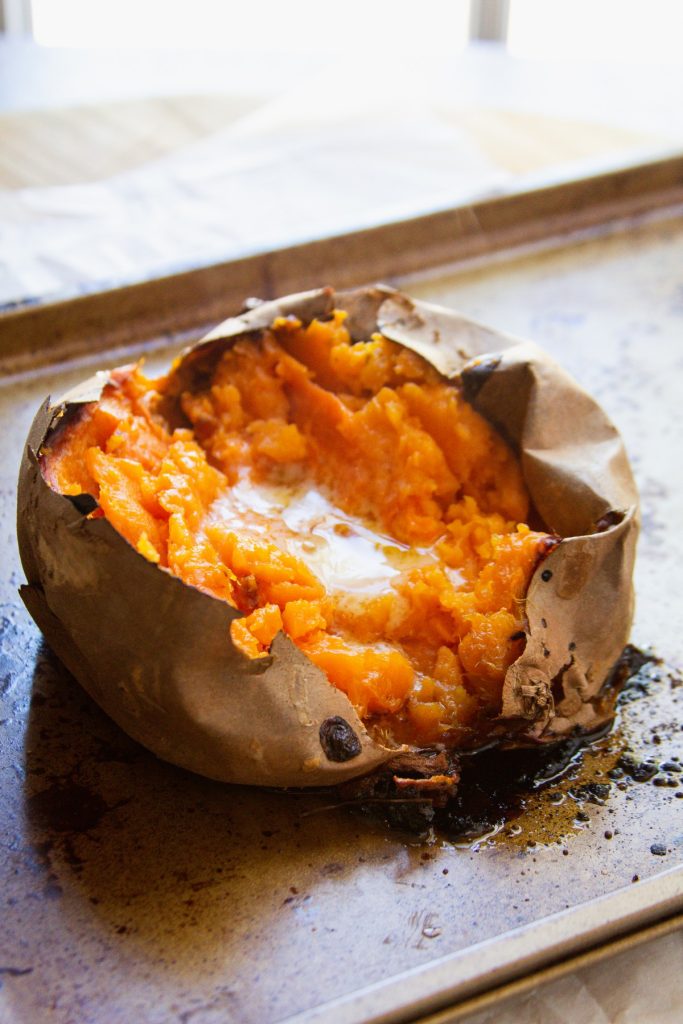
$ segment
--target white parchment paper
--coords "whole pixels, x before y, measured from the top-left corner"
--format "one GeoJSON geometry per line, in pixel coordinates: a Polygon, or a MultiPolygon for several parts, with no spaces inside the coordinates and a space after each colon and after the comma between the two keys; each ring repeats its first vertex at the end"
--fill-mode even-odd
{"type": "Polygon", "coordinates": [[[135,280],[187,266],[204,264],[397,219],[484,195],[501,187],[510,176],[495,166],[444,117],[423,105],[395,107],[381,104],[365,109],[277,101],[234,122],[230,127],[156,161],[98,183],[0,191],[0,304],[135,280]]]}

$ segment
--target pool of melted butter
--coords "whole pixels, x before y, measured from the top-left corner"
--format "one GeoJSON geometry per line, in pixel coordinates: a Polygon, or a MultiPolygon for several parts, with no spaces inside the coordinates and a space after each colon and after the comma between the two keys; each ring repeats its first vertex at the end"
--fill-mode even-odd
{"type": "MultiPolygon", "coordinates": [[[[419,568],[442,563],[434,546],[413,548],[383,533],[377,524],[342,511],[309,480],[283,484],[253,480],[245,475],[232,487],[219,496],[210,509],[208,520],[230,525],[237,533],[262,536],[297,558],[319,579],[329,593],[341,600],[343,596],[353,599],[372,598],[391,591],[391,585],[402,575],[419,568]]],[[[462,577],[456,570],[444,568],[455,587],[462,583],[462,577]]]]}

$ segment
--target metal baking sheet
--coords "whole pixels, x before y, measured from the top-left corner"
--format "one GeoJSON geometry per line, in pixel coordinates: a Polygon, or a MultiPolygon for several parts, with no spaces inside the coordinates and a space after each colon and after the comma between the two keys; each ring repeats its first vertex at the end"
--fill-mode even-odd
{"type": "MultiPolygon", "coordinates": [[[[0,527],[4,570],[0,584],[0,757],[3,771],[0,966],[0,1019],[11,1024],[51,1022],[283,1022],[409,1021],[679,911],[683,905],[683,786],[628,782],[607,773],[626,745],[637,760],[662,765],[681,757],[681,608],[683,494],[680,463],[683,301],[683,218],[663,213],[681,194],[670,164],[657,192],[650,172],[640,197],[633,182],[625,206],[612,198],[580,239],[541,231],[547,204],[531,219],[532,197],[522,209],[532,237],[547,241],[543,252],[502,252],[477,269],[443,268],[430,257],[430,272],[402,282],[417,297],[443,302],[546,346],[602,401],[624,434],[642,490],[644,523],[637,573],[638,609],[633,641],[660,656],[621,710],[617,735],[570,769],[570,777],[529,798],[527,809],[496,834],[457,842],[436,834],[427,842],[390,831],[323,798],[256,791],[209,782],[160,762],[126,737],[93,705],[46,648],[15,595],[21,576],[14,540],[15,477],[24,438],[34,410],[47,392],[59,393],[83,377],[85,364],[107,365],[118,355],[105,347],[158,351],[158,321],[134,306],[141,294],[117,293],[130,313],[126,336],[100,329],[116,302],[110,295],[61,304],[60,309],[8,312],[1,321],[5,360],[0,405],[6,436],[0,460],[0,527]]],[[[360,268],[366,281],[417,267],[424,234],[401,227],[406,252],[392,265],[389,242],[399,229],[393,225],[360,268]]],[[[204,313],[225,303],[216,279],[178,331],[183,338],[204,327],[204,313]]],[[[314,248],[308,255],[311,283],[345,284],[314,248]]],[[[153,282],[155,300],[175,309],[178,282],[153,282]]],[[[303,251],[289,287],[306,286],[303,251]]],[[[564,194],[564,227],[572,227],[572,192],[564,194]]],[[[675,771],[658,771],[655,780],[683,780],[675,771]]]]}
{"type": "MultiPolygon", "coordinates": [[[[492,1010],[501,1015],[507,1012],[509,1021],[512,1005],[519,1005],[519,998],[540,991],[548,991],[547,987],[565,978],[568,973],[577,974],[584,980],[583,972],[609,960],[611,976],[624,977],[623,961],[640,952],[639,947],[648,945],[656,957],[661,956],[662,944],[671,940],[672,934],[683,928],[683,915],[677,914],[671,917],[573,956],[567,957],[545,968],[523,975],[508,983],[483,992],[420,1019],[419,1024],[464,1024],[476,1018],[479,1014],[492,1010]]],[[[567,1019],[567,1015],[559,1012],[558,1019],[567,1019]]],[[[657,970],[658,960],[652,964],[653,970],[657,970]]],[[[621,1005],[628,1005],[628,992],[627,997],[621,1005]]]]}

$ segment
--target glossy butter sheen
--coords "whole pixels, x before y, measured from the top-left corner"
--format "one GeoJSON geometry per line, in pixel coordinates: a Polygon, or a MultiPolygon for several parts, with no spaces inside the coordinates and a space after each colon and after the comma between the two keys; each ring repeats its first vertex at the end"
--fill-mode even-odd
{"type": "MultiPolygon", "coordinates": [[[[300,559],[332,595],[349,594],[356,598],[373,597],[390,591],[392,582],[405,572],[439,561],[434,548],[412,548],[387,536],[359,517],[344,513],[332,503],[322,491],[307,480],[281,485],[253,481],[245,475],[214,502],[207,518],[209,522],[231,523],[239,533],[255,533],[266,536],[290,554],[300,559]]],[[[457,570],[447,570],[456,587],[462,579],[457,570]]]]}

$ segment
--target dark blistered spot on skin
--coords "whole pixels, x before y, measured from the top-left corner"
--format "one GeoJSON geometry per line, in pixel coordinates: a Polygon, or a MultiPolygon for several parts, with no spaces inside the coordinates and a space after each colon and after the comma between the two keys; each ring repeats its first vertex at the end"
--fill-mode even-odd
{"type": "Polygon", "coordinates": [[[561,539],[558,535],[548,535],[540,539],[538,550],[538,554],[541,559],[546,557],[559,546],[561,539]]]}
{"type": "MultiPolygon", "coordinates": [[[[558,547],[561,542],[561,538],[555,535],[547,535],[540,540],[537,549],[534,569],[537,569],[554,550],[558,547]]],[[[542,579],[547,582],[552,576],[552,571],[546,569],[542,574],[542,579]]]]}
{"type": "Polygon", "coordinates": [[[361,743],[355,732],[348,722],[342,716],[334,716],[322,721],[319,732],[321,746],[328,760],[335,762],[346,762],[358,756],[361,752],[361,743]]]}
{"type": "Polygon", "coordinates": [[[462,375],[462,384],[464,396],[468,402],[473,403],[483,386],[501,362],[500,357],[483,357],[464,369],[462,375]]]}
{"type": "Polygon", "coordinates": [[[604,532],[614,526],[622,522],[624,518],[624,513],[616,510],[610,510],[597,521],[595,528],[596,533],[604,532]]]}
{"type": "Polygon", "coordinates": [[[82,493],[77,495],[67,495],[66,497],[83,516],[88,516],[99,507],[97,502],[93,496],[87,493],[82,493]]]}

